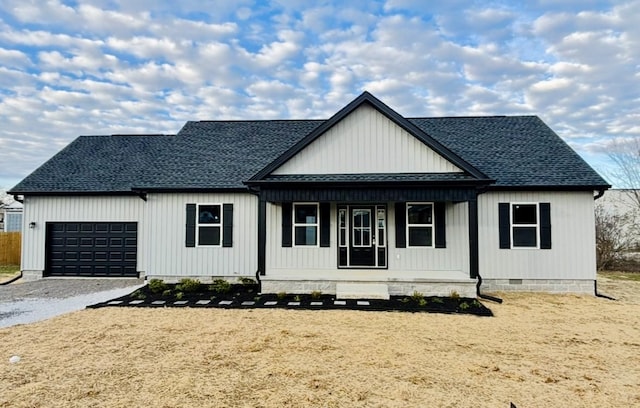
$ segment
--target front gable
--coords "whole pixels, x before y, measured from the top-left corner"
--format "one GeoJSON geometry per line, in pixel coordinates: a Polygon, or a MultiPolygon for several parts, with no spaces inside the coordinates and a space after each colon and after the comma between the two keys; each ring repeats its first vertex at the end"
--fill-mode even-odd
{"type": "Polygon", "coordinates": [[[318,137],[274,171],[272,175],[313,174],[361,174],[384,173],[459,173],[463,171],[396,123],[368,104],[362,104],[318,137]]]}
{"type": "Polygon", "coordinates": [[[250,179],[247,184],[263,181],[270,177],[278,177],[294,175],[340,174],[345,175],[358,174],[465,174],[476,180],[488,180],[487,176],[449,149],[383,103],[368,92],[365,92],[305,137],[250,179]]]}

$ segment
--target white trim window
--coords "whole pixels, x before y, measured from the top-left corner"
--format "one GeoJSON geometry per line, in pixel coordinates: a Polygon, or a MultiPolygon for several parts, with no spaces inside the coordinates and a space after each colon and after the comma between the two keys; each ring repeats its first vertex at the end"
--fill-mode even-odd
{"type": "Polygon", "coordinates": [[[371,224],[372,210],[367,208],[358,208],[352,210],[352,232],[352,247],[364,247],[368,248],[372,246],[372,226],[371,224]]]}
{"type": "Polygon", "coordinates": [[[198,204],[197,207],[196,221],[197,235],[197,246],[221,246],[222,242],[222,221],[223,215],[222,208],[222,204],[198,204]]]}
{"type": "Polygon", "coordinates": [[[407,247],[433,247],[434,243],[434,203],[407,203],[406,209],[407,231],[407,247]]]}
{"type": "Polygon", "coordinates": [[[319,205],[315,203],[293,204],[293,205],[293,226],[294,246],[318,246],[319,224],[319,205]]]}
{"type": "Polygon", "coordinates": [[[340,208],[338,211],[339,215],[338,219],[339,241],[339,247],[347,247],[347,235],[348,237],[347,228],[347,208],[340,208]]]}
{"type": "Polygon", "coordinates": [[[539,241],[540,221],[538,203],[512,203],[511,208],[511,240],[513,248],[539,248],[539,241]]]}

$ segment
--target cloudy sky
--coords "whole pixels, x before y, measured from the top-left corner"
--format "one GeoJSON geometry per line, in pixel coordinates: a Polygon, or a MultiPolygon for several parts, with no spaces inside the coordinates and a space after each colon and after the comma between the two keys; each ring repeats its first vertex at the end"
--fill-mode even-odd
{"type": "Polygon", "coordinates": [[[423,0],[350,1],[154,0],[1,0],[0,11],[0,187],[11,187],[79,135],[138,133],[176,133],[187,120],[222,119],[327,118],[366,89],[404,116],[538,115],[598,171],[608,171],[607,151],[613,142],[640,138],[640,1],[558,0],[517,1],[423,0]]]}

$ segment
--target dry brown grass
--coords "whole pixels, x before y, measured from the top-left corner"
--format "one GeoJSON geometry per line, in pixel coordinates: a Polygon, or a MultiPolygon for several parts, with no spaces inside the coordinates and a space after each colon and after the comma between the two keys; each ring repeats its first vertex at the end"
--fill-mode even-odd
{"type": "Polygon", "coordinates": [[[505,300],[503,305],[489,304],[496,316],[492,318],[456,315],[416,314],[389,312],[186,309],[103,309],[82,311],[35,324],[0,329],[0,406],[5,407],[310,407],[508,407],[511,400],[519,407],[568,407],[640,406],[640,283],[604,279],[599,288],[613,296],[624,292],[623,300],[616,302],[588,296],[525,294],[501,294],[505,300]],[[14,354],[23,359],[15,365],[7,361],[14,354]]]}

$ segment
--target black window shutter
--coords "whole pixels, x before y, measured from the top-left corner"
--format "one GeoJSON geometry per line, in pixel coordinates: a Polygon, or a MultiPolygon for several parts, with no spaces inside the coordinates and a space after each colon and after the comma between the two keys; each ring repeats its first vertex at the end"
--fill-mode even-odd
{"type": "Polygon", "coordinates": [[[223,204],[223,222],[222,247],[232,247],[233,239],[233,204],[223,204]]]}
{"type": "Polygon", "coordinates": [[[551,249],[551,231],[550,208],[550,203],[539,203],[540,213],[540,249],[551,249]]]}
{"type": "Polygon", "coordinates": [[[186,224],[185,247],[195,247],[196,227],[196,204],[186,204],[186,224]]]}
{"type": "Polygon", "coordinates": [[[406,202],[395,202],[395,218],[396,240],[396,248],[406,248],[406,202]]]}
{"type": "Polygon", "coordinates": [[[445,220],[446,206],[444,202],[435,202],[434,205],[435,232],[435,248],[446,248],[446,233],[445,220]]]}
{"type": "Polygon", "coordinates": [[[510,203],[499,203],[499,248],[504,249],[509,249],[511,244],[510,239],[510,203]]]}
{"type": "Polygon", "coordinates": [[[330,247],[330,203],[320,203],[319,208],[320,206],[319,222],[320,220],[320,247],[330,247]]]}
{"type": "Polygon", "coordinates": [[[292,203],[286,202],[282,204],[282,247],[292,247],[292,203]]]}

